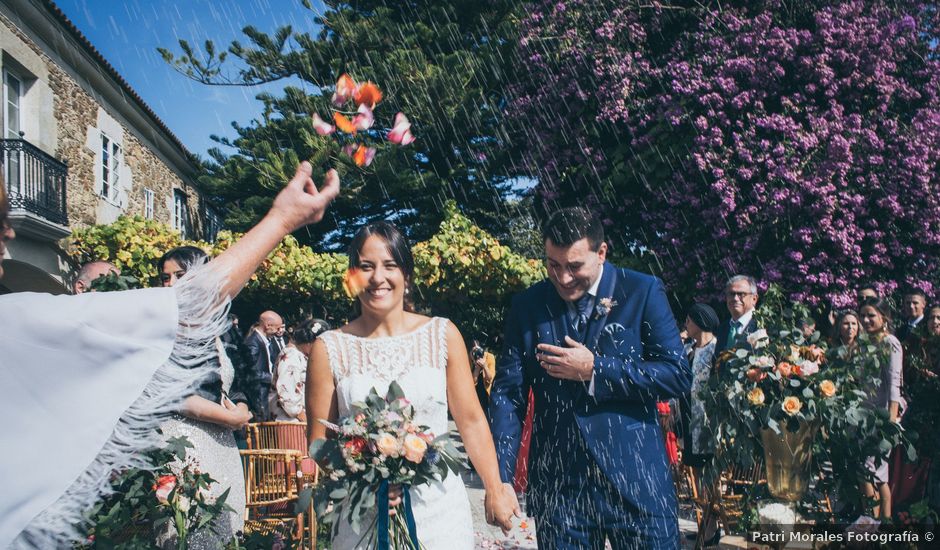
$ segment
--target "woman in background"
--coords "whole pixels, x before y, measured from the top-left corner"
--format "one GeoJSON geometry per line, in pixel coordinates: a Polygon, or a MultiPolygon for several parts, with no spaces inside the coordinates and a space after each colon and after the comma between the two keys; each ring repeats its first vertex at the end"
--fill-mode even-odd
{"type": "MultiPolygon", "coordinates": [[[[226,503],[232,509],[226,514],[221,515],[215,524],[189,536],[189,548],[220,548],[219,540],[231,540],[235,533],[243,529],[243,513],[245,502],[245,489],[240,457],[233,431],[242,429],[252,417],[247,404],[247,398],[241,387],[242,376],[236,375],[235,362],[230,358],[220,338],[215,338],[216,352],[210,363],[215,367],[212,374],[199,385],[193,394],[185,399],[179,412],[160,426],[165,438],[186,437],[194,447],[187,450],[187,460],[194,461],[199,470],[209,474],[217,482],[210,487],[210,495],[214,498],[229,490],[226,503]]],[[[208,262],[209,258],[202,249],[192,246],[182,246],[168,251],[158,261],[158,275],[163,287],[173,287],[187,272],[208,262]]],[[[170,523],[166,529],[157,533],[157,544],[163,548],[175,548],[177,544],[175,530],[170,523]]]]}
{"type": "Polygon", "coordinates": [[[277,421],[306,422],[305,405],[305,391],[307,364],[315,341],[319,335],[330,329],[329,323],[320,319],[306,319],[290,329],[288,336],[288,343],[278,356],[272,384],[274,390],[271,411],[277,421]]]}
{"type": "MultiPolygon", "coordinates": [[[[901,404],[903,400],[901,393],[902,381],[903,355],[901,343],[890,331],[890,308],[886,300],[874,298],[865,298],[860,309],[861,324],[873,342],[882,345],[888,360],[881,361],[880,384],[872,382],[866,404],[873,408],[883,408],[888,410],[890,422],[898,422],[901,404]]],[[[865,481],[863,488],[866,497],[880,502],[872,508],[875,517],[890,519],[892,515],[892,495],[889,483],[889,456],[869,457],[865,462],[874,477],[874,483],[865,481]]]]}

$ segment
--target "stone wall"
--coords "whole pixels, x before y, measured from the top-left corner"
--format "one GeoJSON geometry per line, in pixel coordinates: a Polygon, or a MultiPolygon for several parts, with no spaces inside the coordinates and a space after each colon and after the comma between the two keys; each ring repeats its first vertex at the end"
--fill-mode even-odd
{"type": "MultiPolygon", "coordinates": [[[[67,208],[70,226],[74,227],[113,221],[117,214],[144,215],[144,188],[154,191],[154,218],[168,224],[172,222],[174,189],[181,189],[187,194],[193,238],[201,235],[200,194],[193,184],[183,179],[154,152],[140,136],[156,130],[150,127],[137,131],[127,126],[115,110],[99,101],[1,12],[0,24],[7,28],[18,40],[42,60],[48,75],[48,85],[53,93],[52,110],[56,127],[53,151],[47,143],[44,150],[68,165],[67,194],[67,208]],[[121,204],[113,204],[99,196],[98,180],[100,168],[95,145],[100,149],[100,134],[92,134],[100,124],[100,110],[104,111],[106,118],[117,120],[122,136],[112,136],[123,145],[123,162],[129,170],[130,181],[122,181],[123,190],[121,204]]],[[[37,114],[24,111],[23,118],[37,114]]]]}

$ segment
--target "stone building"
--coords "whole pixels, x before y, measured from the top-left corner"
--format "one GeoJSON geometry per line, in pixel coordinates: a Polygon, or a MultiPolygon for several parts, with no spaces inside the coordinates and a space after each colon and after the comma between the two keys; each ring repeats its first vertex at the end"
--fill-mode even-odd
{"type": "Polygon", "coordinates": [[[0,4],[0,71],[3,79],[0,148],[3,175],[11,204],[11,219],[18,238],[9,245],[0,293],[15,291],[65,292],[74,269],[62,248],[73,227],[114,222],[121,214],[140,215],[167,223],[191,238],[212,239],[219,228],[219,218],[205,203],[195,183],[198,161],[55,4],[48,0],[3,0],[0,4]]]}

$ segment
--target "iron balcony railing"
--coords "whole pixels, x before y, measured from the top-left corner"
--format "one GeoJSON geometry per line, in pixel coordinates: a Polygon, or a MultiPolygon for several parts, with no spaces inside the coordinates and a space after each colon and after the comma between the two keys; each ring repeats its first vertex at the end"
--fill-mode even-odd
{"type": "Polygon", "coordinates": [[[0,143],[2,154],[2,171],[7,189],[11,210],[21,209],[41,216],[49,221],[64,226],[68,226],[66,203],[66,190],[67,166],[23,139],[2,139],[0,143]]]}

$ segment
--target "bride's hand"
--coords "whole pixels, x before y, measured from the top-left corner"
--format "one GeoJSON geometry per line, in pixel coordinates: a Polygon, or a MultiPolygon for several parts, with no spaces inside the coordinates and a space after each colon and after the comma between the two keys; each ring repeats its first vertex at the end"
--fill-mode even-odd
{"type": "Polygon", "coordinates": [[[494,489],[486,491],[484,506],[485,510],[487,523],[498,526],[502,529],[504,535],[508,535],[512,527],[512,515],[522,518],[522,513],[513,486],[508,483],[504,483],[494,489]]]}
{"type": "Polygon", "coordinates": [[[390,484],[389,489],[389,516],[394,517],[397,512],[396,508],[402,503],[402,490],[400,484],[390,484]]]}

